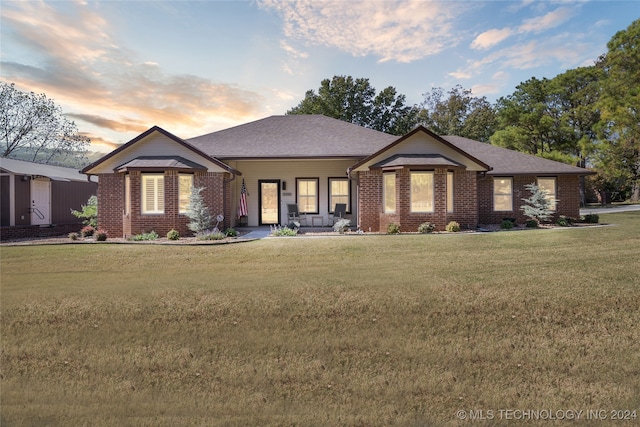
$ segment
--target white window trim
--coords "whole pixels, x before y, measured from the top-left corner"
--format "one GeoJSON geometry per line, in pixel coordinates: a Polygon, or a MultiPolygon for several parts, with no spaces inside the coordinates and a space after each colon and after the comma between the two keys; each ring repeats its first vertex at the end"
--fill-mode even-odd
{"type": "Polygon", "coordinates": [[[435,209],[435,173],[432,171],[411,171],[410,174],[410,199],[410,213],[434,213],[435,209]],[[432,188],[431,189],[431,207],[422,209],[414,209],[413,202],[414,195],[413,186],[413,182],[412,177],[415,175],[430,175],[432,188]]]}
{"type": "Polygon", "coordinates": [[[320,189],[319,178],[296,178],[296,198],[298,206],[300,213],[313,214],[319,214],[319,195],[320,189]],[[313,211],[308,211],[303,209],[303,205],[300,201],[300,182],[309,182],[311,181],[315,182],[316,189],[315,198],[315,207],[313,211]]]}
{"type": "Polygon", "coordinates": [[[179,198],[178,203],[179,214],[186,214],[188,211],[189,201],[190,195],[194,187],[194,174],[179,174],[178,182],[179,186],[178,197],[179,198]],[[190,178],[189,194],[187,196],[187,203],[185,208],[183,210],[181,198],[182,194],[182,178],[190,178]]]}
{"type": "Polygon", "coordinates": [[[382,187],[383,193],[383,212],[389,214],[396,213],[397,209],[396,183],[396,173],[394,172],[392,173],[388,172],[383,174],[383,183],[382,187]],[[393,176],[393,196],[395,201],[393,210],[387,208],[387,190],[386,179],[393,176]]]}
{"type": "Polygon", "coordinates": [[[553,180],[554,186],[554,191],[555,192],[551,193],[546,192],[550,205],[550,210],[552,211],[556,211],[557,209],[557,178],[555,177],[537,177],[536,179],[536,183],[540,188],[540,183],[539,185],[540,180],[553,180]]]}
{"type": "Polygon", "coordinates": [[[347,212],[351,212],[351,187],[350,182],[348,178],[328,178],[328,193],[329,205],[328,207],[329,213],[334,213],[335,202],[333,204],[333,197],[347,197],[347,212]],[[334,195],[332,192],[332,181],[347,182],[347,194],[338,194],[334,195]]]}
{"type": "Polygon", "coordinates": [[[493,210],[496,212],[513,212],[513,177],[494,177],[494,181],[492,182],[493,188],[492,187],[493,197],[493,210]],[[495,189],[495,184],[496,180],[509,180],[511,184],[510,187],[511,190],[509,194],[511,201],[511,205],[510,209],[506,210],[500,209],[496,209],[496,196],[507,196],[507,193],[502,193],[496,194],[495,189]]]}
{"type": "Polygon", "coordinates": [[[150,173],[146,174],[141,174],[141,198],[142,196],[141,204],[142,214],[164,214],[164,174],[156,173],[150,173]],[[150,209],[147,205],[146,200],[147,198],[146,181],[153,178],[154,183],[153,188],[154,186],[154,200],[153,202],[154,206],[150,209]],[[161,179],[163,184],[162,187],[163,194],[162,205],[162,210],[160,207],[158,183],[161,179]]]}

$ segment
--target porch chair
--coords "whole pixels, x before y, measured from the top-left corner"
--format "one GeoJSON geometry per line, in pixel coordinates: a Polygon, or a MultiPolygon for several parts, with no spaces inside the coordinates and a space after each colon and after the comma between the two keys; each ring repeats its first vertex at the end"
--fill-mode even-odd
{"type": "Polygon", "coordinates": [[[344,203],[336,203],[335,207],[334,212],[333,214],[329,213],[329,225],[333,226],[337,221],[346,217],[346,204],[344,203]]]}
{"type": "Polygon", "coordinates": [[[287,204],[288,214],[288,225],[292,222],[299,222],[302,226],[303,221],[305,226],[307,223],[306,213],[299,213],[298,205],[294,203],[289,203],[291,204],[287,204]]]}

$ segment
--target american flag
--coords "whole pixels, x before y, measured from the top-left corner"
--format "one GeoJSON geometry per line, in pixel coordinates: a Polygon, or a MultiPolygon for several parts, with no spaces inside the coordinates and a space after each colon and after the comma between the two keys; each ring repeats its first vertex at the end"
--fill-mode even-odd
{"type": "Polygon", "coordinates": [[[244,178],[243,178],[241,191],[240,200],[238,207],[238,217],[247,216],[248,214],[247,202],[246,197],[247,190],[246,189],[244,178]]]}

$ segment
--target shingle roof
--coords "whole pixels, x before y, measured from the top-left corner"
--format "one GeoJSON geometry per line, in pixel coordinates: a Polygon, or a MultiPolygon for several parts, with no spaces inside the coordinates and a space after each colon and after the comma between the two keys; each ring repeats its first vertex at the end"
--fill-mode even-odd
{"type": "Polygon", "coordinates": [[[345,157],[363,157],[376,151],[396,140],[398,137],[321,115],[286,115],[284,116],[271,116],[263,119],[190,139],[186,141],[203,152],[222,160],[248,158],[322,158],[345,157]]]}
{"type": "Polygon", "coordinates": [[[133,168],[140,169],[158,168],[161,169],[180,169],[184,170],[191,169],[199,169],[206,170],[206,167],[179,156],[140,156],[118,167],[118,171],[122,171],[133,168]]]}
{"type": "Polygon", "coordinates": [[[492,170],[487,173],[490,175],[505,175],[544,174],[556,175],[557,174],[577,174],[586,175],[593,174],[594,172],[581,168],[504,148],[457,136],[442,136],[443,139],[476,158],[491,166],[492,170]]]}
{"type": "Polygon", "coordinates": [[[436,166],[457,167],[464,167],[464,165],[440,155],[431,154],[419,155],[398,154],[390,157],[371,166],[371,168],[385,168],[411,166],[430,166],[438,167],[436,166]]]}
{"type": "Polygon", "coordinates": [[[79,170],[71,168],[49,165],[30,162],[7,158],[0,158],[0,170],[20,175],[41,176],[49,178],[53,180],[62,181],[79,181],[86,182],[87,179],[86,175],[82,175],[79,170]]]}

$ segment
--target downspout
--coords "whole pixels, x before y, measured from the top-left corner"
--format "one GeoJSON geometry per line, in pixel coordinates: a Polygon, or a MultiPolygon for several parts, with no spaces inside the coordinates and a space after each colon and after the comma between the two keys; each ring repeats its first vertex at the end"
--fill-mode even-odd
{"type": "MultiPolygon", "coordinates": [[[[231,173],[232,178],[228,179],[223,179],[223,212],[226,213],[228,205],[227,200],[227,184],[231,184],[237,177],[235,174],[231,173]]],[[[228,226],[226,227],[231,227],[231,220],[232,219],[228,218],[228,226]]],[[[227,218],[225,216],[225,220],[224,222],[226,223],[227,218]]],[[[231,214],[231,212],[228,213],[231,214]]]]}

